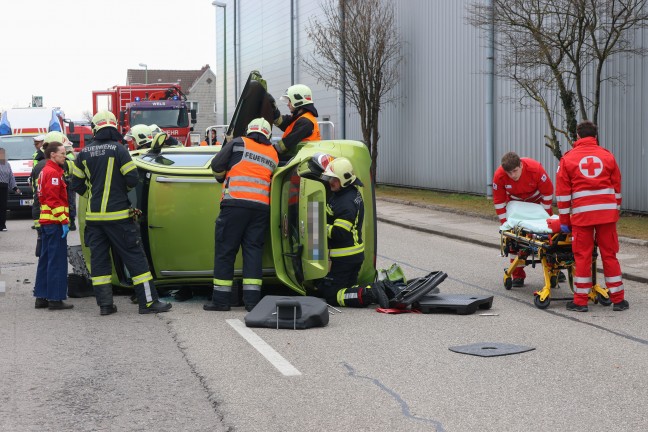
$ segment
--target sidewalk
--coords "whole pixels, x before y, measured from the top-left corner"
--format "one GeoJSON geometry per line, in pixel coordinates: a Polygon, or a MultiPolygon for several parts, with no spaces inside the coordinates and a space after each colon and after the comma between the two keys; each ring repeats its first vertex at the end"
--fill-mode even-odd
{"type": "MultiPolygon", "coordinates": [[[[491,220],[438,208],[431,206],[418,206],[405,201],[385,198],[379,198],[376,203],[378,220],[387,223],[405,228],[429,233],[485,246],[500,250],[500,236],[497,222],[491,220]]],[[[620,238],[620,249],[617,255],[620,262],[624,279],[648,283],[648,241],[620,238]]],[[[599,272],[602,272],[601,262],[599,258],[598,265],[599,272]]]]}

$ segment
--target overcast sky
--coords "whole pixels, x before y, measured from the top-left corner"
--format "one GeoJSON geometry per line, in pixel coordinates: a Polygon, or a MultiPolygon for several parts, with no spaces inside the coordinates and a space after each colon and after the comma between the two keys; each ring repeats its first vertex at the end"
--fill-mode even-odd
{"type": "MultiPolygon", "coordinates": [[[[69,119],[80,120],[84,110],[92,111],[92,91],[125,84],[127,69],[141,68],[140,63],[147,64],[149,69],[169,69],[196,70],[207,64],[214,70],[215,56],[215,9],[210,0],[3,0],[0,10],[0,57],[0,109],[29,106],[32,95],[43,96],[44,106],[61,106],[69,119]]],[[[222,9],[218,9],[218,22],[222,23],[222,9]]]]}

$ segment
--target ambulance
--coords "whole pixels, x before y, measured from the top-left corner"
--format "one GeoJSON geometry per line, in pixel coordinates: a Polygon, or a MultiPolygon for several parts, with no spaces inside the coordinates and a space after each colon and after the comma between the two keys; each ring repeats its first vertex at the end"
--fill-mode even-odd
{"type": "Polygon", "coordinates": [[[64,113],[58,108],[15,108],[4,111],[0,118],[0,148],[4,148],[18,187],[22,192],[21,196],[10,191],[8,199],[8,210],[29,210],[33,203],[33,192],[29,179],[33,166],[33,158],[35,150],[33,137],[43,135],[51,131],[65,132],[65,122],[70,123],[69,129],[73,130],[73,124],[64,119],[64,113]]]}

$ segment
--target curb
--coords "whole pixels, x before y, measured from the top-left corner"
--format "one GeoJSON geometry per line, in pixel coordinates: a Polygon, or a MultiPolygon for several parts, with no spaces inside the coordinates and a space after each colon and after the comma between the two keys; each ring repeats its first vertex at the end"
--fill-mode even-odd
{"type": "MultiPolygon", "coordinates": [[[[376,197],[376,201],[382,201],[422,208],[466,216],[497,222],[497,217],[489,217],[481,214],[468,211],[455,209],[448,207],[437,205],[422,204],[412,201],[404,200],[388,197],[376,197]]],[[[627,237],[619,236],[618,240],[623,243],[639,246],[648,247],[648,240],[645,240],[627,237]]],[[[441,235],[448,237],[448,235],[440,234],[441,235]]],[[[431,233],[436,234],[436,232],[432,232],[431,233]]]]}

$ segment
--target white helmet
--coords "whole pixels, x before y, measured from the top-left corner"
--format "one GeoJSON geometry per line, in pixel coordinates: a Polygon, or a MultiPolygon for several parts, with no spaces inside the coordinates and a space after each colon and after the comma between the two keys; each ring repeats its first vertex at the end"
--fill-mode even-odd
{"type": "Polygon", "coordinates": [[[263,134],[268,140],[271,135],[272,128],[269,122],[262,118],[256,118],[249,123],[246,134],[247,135],[254,132],[263,134]]]}
{"type": "Polygon", "coordinates": [[[151,143],[153,139],[153,135],[149,126],[142,124],[138,124],[131,127],[131,128],[125,136],[126,139],[134,139],[137,149],[141,148],[150,147],[151,143]]]}
{"type": "Polygon", "coordinates": [[[329,162],[324,171],[323,174],[325,176],[339,179],[342,187],[346,187],[354,183],[356,179],[351,162],[347,158],[343,157],[338,157],[329,162]]]}
{"type": "Polygon", "coordinates": [[[313,104],[312,94],[311,90],[308,86],[301,84],[297,84],[288,88],[283,96],[281,96],[280,100],[286,102],[290,102],[294,108],[298,108],[306,105],[313,104]]]}

